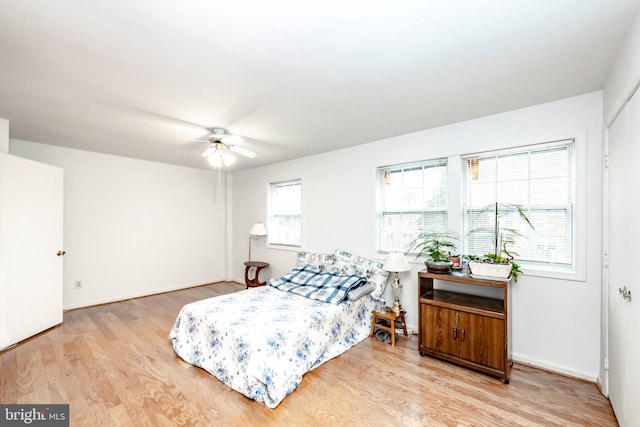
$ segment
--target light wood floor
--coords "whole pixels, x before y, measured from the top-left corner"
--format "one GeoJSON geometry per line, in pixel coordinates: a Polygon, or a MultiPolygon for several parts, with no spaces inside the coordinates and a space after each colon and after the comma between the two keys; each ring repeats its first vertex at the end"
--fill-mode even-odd
{"type": "Polygon", "coordinates": [[[400,339],[397,348],[369,338],[305,376],[300,386],[274,410],[253,401],[232,390],[207,373],[184,362],[175,355],[167,336],[179,310],[185,303],[243,289],[238,284],[216,284],[181,291],[66,312],[63,324],[0,353],[0,403],[70,403],[71,426],[159,426],[168,425],[233,426],[289,425],[294,426],[388,425],[405,426],[511,426],[522,425],[559,426],[578,425],[617,426],[609,401],[601,395],[594,384],[572,379],[516,364],[508,386],[493,378],[418,354],[416,336],[400,339]]]}

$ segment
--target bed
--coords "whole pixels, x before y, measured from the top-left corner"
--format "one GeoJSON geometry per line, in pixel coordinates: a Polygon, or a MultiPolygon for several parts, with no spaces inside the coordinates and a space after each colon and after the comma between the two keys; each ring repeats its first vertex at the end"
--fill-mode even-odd
{"type": "Polygon", "coordinates": [[[274,408],[299,385],[304,374],[347,350],[368,336],[376,297],[380,298],[384,290],[388,273],[381,269],[382,264],[339,250],[332,254],[299,253],[297,266],[289,273],[277,279],[271,279],[268,285],[194,302],[186,305],[180,310],[169,336],[176,354],[190,364],[203,368],[231,388],[258,402],[264,402],[267,407],[274,408]],[[318,284],[323,284],[340,282],[339,290],[318,284]]]}

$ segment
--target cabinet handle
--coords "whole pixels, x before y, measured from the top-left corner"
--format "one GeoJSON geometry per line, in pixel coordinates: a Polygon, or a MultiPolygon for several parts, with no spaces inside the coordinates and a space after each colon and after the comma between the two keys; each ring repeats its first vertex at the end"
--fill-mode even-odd
{"type": "Polygon", "coordinates": [[[463,342],[465,341],[466,331],[465,329],[461,329],[461,341],[463,342]]]}
{"type": "Polygon", "coordinates": [[[458,330],[457,328],[453,328],[453,340],[457,340],[458,334],[458,330]]]}

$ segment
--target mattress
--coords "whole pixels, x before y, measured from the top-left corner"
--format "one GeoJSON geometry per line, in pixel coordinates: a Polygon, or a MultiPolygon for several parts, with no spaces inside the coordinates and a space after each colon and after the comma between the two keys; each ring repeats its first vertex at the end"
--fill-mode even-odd
{"type": "Polygon", "coordinates": [[[375,305],[372,297],[368,295],[357,300],[333,304],[315,300],[267,286],[263,286],[199,301],[185,305],[179,313],[169,336],[175,351],[185,361],[206,370],[229,387],[258,402],[264,402],[269,408],[274,408],[299,385],[304,374],[345,351],[368,336],[371,324],[371,313],[375,305]]]}

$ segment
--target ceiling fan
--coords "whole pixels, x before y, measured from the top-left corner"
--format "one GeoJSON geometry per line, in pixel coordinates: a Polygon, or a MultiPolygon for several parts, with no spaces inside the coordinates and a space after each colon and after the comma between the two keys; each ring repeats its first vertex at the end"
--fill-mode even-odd
{"type": "Polygon", "coordinates": [[[227,134],[224,129],[220,128],[211,129],[212,135],[208,137],[206,142],[210,144],[208,148],[200,155],[203,157],[207,157],[210,164],[218,169],[223,166],[230,166],[237,160],[231,152],[250,158],[255,158],[257,154],[245,148],[235,145],[244,141],[243,138],[237,135],[227,134]]]}

